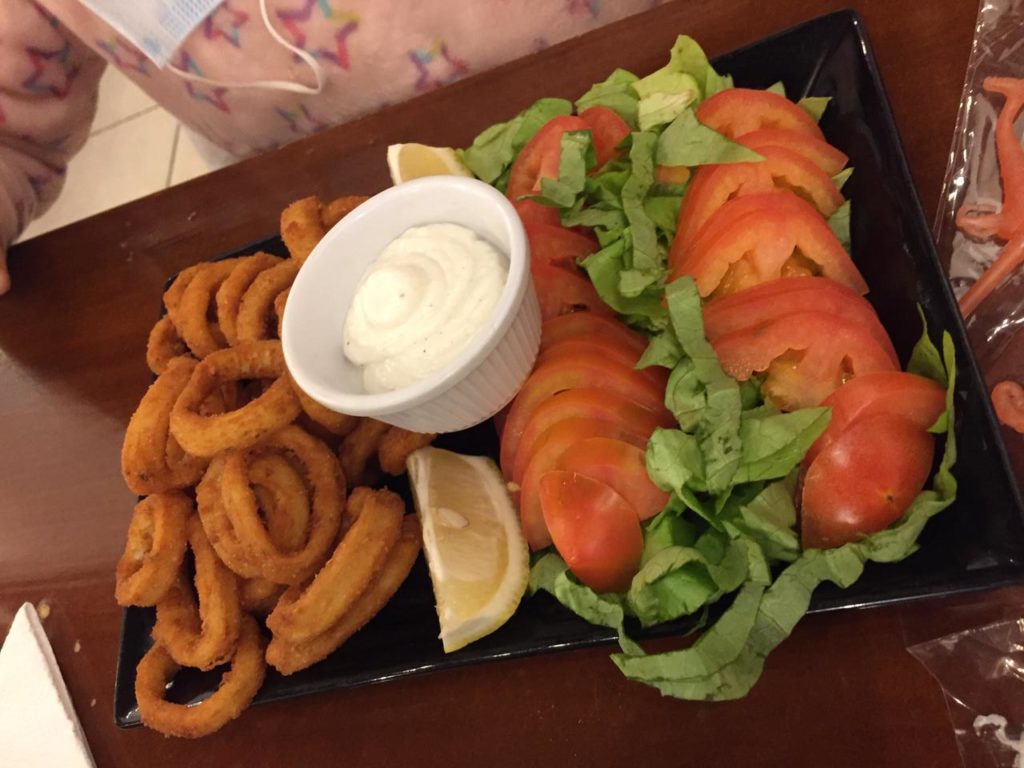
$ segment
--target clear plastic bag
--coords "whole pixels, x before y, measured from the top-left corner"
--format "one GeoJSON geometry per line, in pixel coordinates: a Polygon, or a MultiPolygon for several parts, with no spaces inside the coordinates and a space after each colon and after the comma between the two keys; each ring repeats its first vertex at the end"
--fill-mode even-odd
{"type": "MultiPolygon", "coordinates": [[[[1005,196],[999,153],[996,146],[996,128],[999,115],[1008,101],[1007,97],[984,87],[985,79],[994,77],[1024,79],[1024,0],[982,0],[939,210],[935,221],[934,232],[940,255],[948,265],[951,284],[960,297],[1003,252],[1006,238],[995,236],[984,238],[968,236],[958,222],[958,211],[963,225],[966,210],[975,207],[998,213],[1004,208],[1005,196]]],[[[1024,336],[1017,337],[1024,322],[1024,270],[1017,269],[1009,279],[999,285],[967,318],[971,341],[990,386],[1006,378],[1024,381],[1024,336]]],[[[1019,142],[1023,120],[1017,120],[1015,133],[1019,142]]]]}
{"type": "Polygon", "coordinates": [[[1024,619],[1000,622],[950,635],[913,646],[908,649],[928,670],[943,688],[963,764],[971,768],[1024,768],[1024,619]]]}

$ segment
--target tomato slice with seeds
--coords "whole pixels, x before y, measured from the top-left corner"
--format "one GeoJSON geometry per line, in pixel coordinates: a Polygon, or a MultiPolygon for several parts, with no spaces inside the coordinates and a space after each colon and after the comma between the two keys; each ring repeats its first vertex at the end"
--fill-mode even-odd
{"type": "Polygon", "coordinates": [[[726,295],[788,275],[823,275],[861,294],[868,292],[868,286],[837,238],[827,224],[812,206],[794,195],[769,193],[739,198],[725,203],[710,219],[704,230],[682,260],[675,265],[670,274],[670,281],[687,274],[693,276],[702,297],[726,295]]]}
{"type": "Polygon", "coordinates": [[[625,499],[606,484],[579,474],[562,470],[547,472],[540,482],[540,497],[545,521],[558,551],[574,575],[596,592],[622,592],[629,588],[631,580],[638,570],[643,548],[643,536],[637,513],[625,499]]]}
{"type": "Polygon", "coordinates": [[[781,128],[764,128],[742,135],[742,141],[744,145],[756,151],[761,148],[770,146],[781,147],[803,156],[815,164],[830,176],[835,176],[845,167],[848,161],[847,155],[824,140],[802,132],[781,128]]]}
{"type": "Polygon", "coordinates": [[[801,498],[801,537],[804,548],[836,547],[887,527],[900,518],[928,480],[934,456],[934,437],[909,419],[892,413],[877,413],[856,420],[816,456],[804,476],[801,498]]]}
{"type": "Polygon", "coordinates": [[[889,352],[861,325],[833,314],[813,311],[799,311],[780,316],[765,323],[723,335],[711,342],[726,374],[743,381],[755,373],[766,373],[761,392],[779,409],[787,411],[818,405],[846,381],[863,373],[896,369],[889,352]]]}
{"type": "Polygon", "coordinates": [[[896,415],[908,420],[923,431],[929,429],[945,410],[945,389],[933,380],[902,371],[880,371],[861,375],[847,382],[823,401],[822,405],[831,408],[831,419],[825,431],[811,447],[803,459],[803,466],[808,467],[819,454],[835,441],[854,423],[860,419],[880,413],[896,415]]]}
{"type": "Polygon", "coordinates": [[[696,172],[684,198],[677,221],[677,230],[672,249],[671,262],[676,263],[689,248],[711,216],[728,201],[736,197],[772,192],[779,189],[788,190],[808,200],[825,217],[831,216],[842,203],[843,198],[831,177],[806,158],[790,150],[774,146],[767,146],[757,150],[765,159],[758,162],[702,166],[696,172]]]}
{"type": "Polygon", "coordinates": [[[558,468],[559,458],[576,445],[591,438],[614,439],[633,446],[638,451],[647,444],[649,436],[638,432],[630,425],[619,422],[593,421],[581,418],[572,418],[558,422],[541,436],[519,481],[518,499],[522,529],[529,545],[535,551],[551,545],[551,537],[544,522],[539,493],[539,483],[544,474],[558,468]]]}
{"type": "Polygon", "coordinates": [[[620,157],[622,152],[617,147],[631,132],[627,123],[611,108],[603,106],[593,106],[580,113],[579,117],[588,124],[592,132],[592,141],[596,157],[596,168],[601,168],[607,163],[620,157]]]}
{"type": "Polygon", "coordinates": [[[532,415],[545,400],[567,390],[584,387],[614,392],[630,400],[655,414],[662,414],[665,410],[663,403],[664,388],[639,375],[636,370],[596,353],[582,351],[562,356],[536,368],[527,379],[510,408],[502,435],[500,458],[500,465],[507,468],[514,458],[524,431],[532,415]]]}
{"type": "Polygon", "coordinates": [[[818,139],[824,138],[820,128],[815,120],[802,108],[782,95],[764,90],[741,88],[731,88],[720,92],[702,102],[697,108],[696,115],[701,122],[728,137],[734,139],[764,128],[778,128],[796,131],[818,139]]]}
{"type": "Polygon", "coordinates": [[[707,303],[704,308],[705,333],[712,342],[721,337],[754,326],[758,326],[786,314],[799,311],[820,312],[846,319],[862,327],[886,352],[894,367],[899,368],[899,361],[890,339],[870,302],[845,286],[827,278],[802,276],[783,278],[765,283],[728,296],[717,298],[707,303]]]}

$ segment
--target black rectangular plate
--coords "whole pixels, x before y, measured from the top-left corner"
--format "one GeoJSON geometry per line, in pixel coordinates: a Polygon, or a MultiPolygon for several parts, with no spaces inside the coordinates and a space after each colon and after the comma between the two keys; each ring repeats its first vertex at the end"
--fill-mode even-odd
{"type": "MultiPolygon", "coordinates": [[[[957,395],[959,459],[955,469],[960,493],[954,505],[930,523],[920,538],[921,550],[900,564],[868,565],[861,580],[845,591],[826,585],[814,593],[812,612],[882,604],[1024,582],[1024,531],[1021,503],[985,390],[917,198],[862,21],[850,10],[824,16],[714,60],[717,70],[734,75],[737,85],[764,88],[782,80],[791,99],[809,95],[833,97],[821,125],[829,141],[848,154],[855,171],[844,192],[852,199],[852,235],[854,258],[872,289],[870,296],[904,363],[921,330],[916,307],[921,304],[936,342],[940,328],[952,333],[959,365],[957,395]]],[[[612,631],[585,623],[544,594],[526,598],[513,618],[496,633],[452,655],[443,654],[428,575],[422,559],[398,593],[380,614],[337,653],[309,669],[286,678],[270,670],[256,702],[273,701],[331,689],[349,687],[490,660],[607,643],[615,639],[612,631]]],[[[139,724],[134,690],[135,666],[148,647],[154,610],[130,608],[124,614],[115,692],[115,721],[122,728],[139,724]]],[[[497,454],[493,426],[486,424],[464,433],[446,436],[437,444],[464,452],[497,454]]],[[[202,696],[216,684],[216,676],[185,673],[175,681],[174,700],[189,701],[202,696]]],[[[266,250],[283,254],[282,242],[274,238],[240,251],[266,250]]],[[[657,628],[656,635],[680,630],[682,622],[657,628]]]]}

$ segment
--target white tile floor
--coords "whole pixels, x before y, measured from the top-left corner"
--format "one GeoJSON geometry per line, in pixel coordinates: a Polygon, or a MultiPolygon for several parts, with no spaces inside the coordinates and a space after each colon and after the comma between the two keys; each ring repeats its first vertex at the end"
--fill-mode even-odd
{"type": "Polygon", "coordinates": [[[65,186],[59,198],[49,210],[31,224],[20,239],[24,240],[206,173],[212,170],[198,153],[174,117],[162,109],[130,80],[113,67],[108,67],[101,81],[97,112],[90,136],[84,147],[70,162],[65,186]]]}

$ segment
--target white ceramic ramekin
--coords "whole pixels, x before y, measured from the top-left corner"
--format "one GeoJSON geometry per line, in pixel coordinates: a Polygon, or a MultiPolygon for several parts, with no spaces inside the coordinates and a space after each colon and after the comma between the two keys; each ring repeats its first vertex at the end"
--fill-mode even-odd
{"type": "Polygon", "coordinates": [[[310,254],[290,290],[281,332],[286,365],[297,384],[315,400],[335,412],[370,417],[417,432],[449,432],[468,428],[494,415],[513,398],[535,362],[540,338],[540,311],[531,278],[529,248],[521,222],[512,204],[499,192],[481,181],[453,176],[435,176],[407,182],[380,193],[358,207],[333,227],[310,254]],[[412,227],[433,223],[454,223],[470,228],[509,258],[509,277],[490,319],[475,334],[462,352],[447,366],[412,385],[388,393],[370,394],[363,388],[361,370],[348,361],[343,350],[343,326],[356,289],[366,269],[390,242],[412,227]]]}

